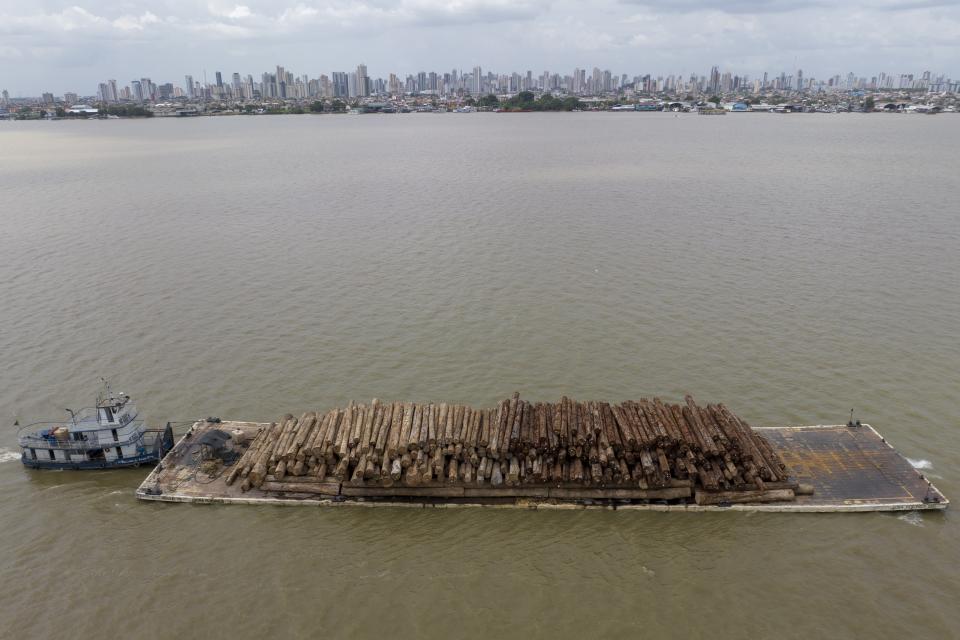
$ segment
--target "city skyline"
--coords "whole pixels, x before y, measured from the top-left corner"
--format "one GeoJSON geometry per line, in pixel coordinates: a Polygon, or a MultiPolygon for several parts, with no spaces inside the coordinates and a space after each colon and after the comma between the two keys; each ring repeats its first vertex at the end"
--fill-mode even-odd
{"type": "Polygon", "coordinates": [[[281,62],[314,78],[335,69],[352,69],[363,59],[373,77],[443,69],[471,70],[477,65],[510,73],[549,70],[566,75],[575,67],[609,69],[622,74],[681,75],[702,74],[713,65],[747,76],[803,70],[816,78],[852,72],[868,77],[881,73],[921,73],[927,70],[953,77],[960,76],[960,3],[955,0],[855,0],[839,6],[818,2],[800,4],[774,0],[680,0],[603,0],[589,5],[561,0],[462,0],[452,3],[435,0],[370,0],[353,4],[336,0],[214,0],[210,2],[132,1],[120,5],[93,0],[72,3],[55,0],[35,6],[18,4],[0,8],[0,84],[14,96],[35,96],[48,91],[86,93],[106,78],[130,79],[147,76],[170,81],[188,74],[202,80],[203,71],[250,74],[281,62]]]}
{"type": "Polygon", "coordinates": [[[371,75],[366,64],[360,63],[350,70],[321,73],[316,76],[294,73],[282,65],[257,74],[217,70],[199,75],[183,74],[181,83],[162,78],[158,83],[145,75],[126,82],[111,78],[98,83],[95,91],[44,91],[36,96],[16,96],[3,88],[2,101],[39,98],[51,103],[61,98],[70,104],[92,97],[101,102],[156,102],[168,99],[246,101],[277,99],[296,100],[315,98],[363,99],[373,96],[396,96],[407,94],[446,96],[456,95],[511,94],[526,90],[584,96],[617,93],[626,88],[635,94],[674,93],[736,93],[913,90],[957,93],[960,89],[960,80],[927,70],[921,73],[880,73],[867,76],[849,72],[820,78],[797,68],[794,72],[764,73],[755,77],[712,66],[708,73],[656,75],[620,73],[598,67],[574,69],[570,74],[549,70],[502,73],[491,71],[480,65],[465,70],[454,68],[449,71],[421,71],[406,74],[390,73],[384,77],[371,75]]]}

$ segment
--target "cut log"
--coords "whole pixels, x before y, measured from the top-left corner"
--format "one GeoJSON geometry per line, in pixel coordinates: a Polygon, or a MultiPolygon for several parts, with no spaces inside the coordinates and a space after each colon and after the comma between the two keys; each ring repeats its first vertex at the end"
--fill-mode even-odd
{"type": "Polygon", "coordinates": [[[712,505],[777,502],[789,502],[795,500],[794,489],[774,489],[762,491],[707,491],[697,489],[694,498],[697,505],[712,505]]]}

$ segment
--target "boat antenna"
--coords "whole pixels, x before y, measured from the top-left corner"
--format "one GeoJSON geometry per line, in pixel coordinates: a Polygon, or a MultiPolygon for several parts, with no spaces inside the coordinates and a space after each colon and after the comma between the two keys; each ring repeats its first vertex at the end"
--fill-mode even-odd
{"type": "Polygon", "coordinates": [[[75,428],[77,427],[76,420],[75,412],[68,408],[64,410],[66,411],[71,415],[72,423],[75,428]]]}

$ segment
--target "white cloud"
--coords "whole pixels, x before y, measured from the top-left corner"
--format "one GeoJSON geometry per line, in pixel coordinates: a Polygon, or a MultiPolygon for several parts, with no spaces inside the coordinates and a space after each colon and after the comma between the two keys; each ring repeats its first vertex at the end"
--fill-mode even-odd
{"type": "Polygon", "coordinates": [[[131,30],[141,31],[150,25],[159,23],[160,19],[155,15],[148,11],[139,16],[122,16],[111,21],[111,25],[117,29],[130,31],[131,30]]]}

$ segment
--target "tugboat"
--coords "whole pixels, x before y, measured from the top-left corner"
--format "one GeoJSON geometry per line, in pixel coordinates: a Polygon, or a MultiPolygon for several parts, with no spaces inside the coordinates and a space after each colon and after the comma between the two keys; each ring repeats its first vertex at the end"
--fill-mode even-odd
{"type": "Polygon", "coordinates": [[[122,392],[114,394],[106,381],[102,379],[104,389],[97,398],[95,407],[74,411],[68,409],[70,420],[55,422],[39,422],[24,426],[18,432],[22,463],[29,468],[81,470],[132,467],[159,461],[174,445],[172,426],[168,423],[164,429],[147,429],[130,397],[122,392]]]}

